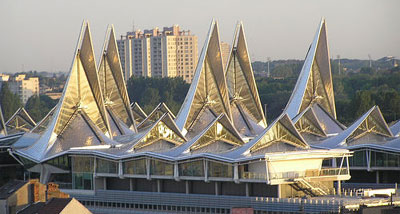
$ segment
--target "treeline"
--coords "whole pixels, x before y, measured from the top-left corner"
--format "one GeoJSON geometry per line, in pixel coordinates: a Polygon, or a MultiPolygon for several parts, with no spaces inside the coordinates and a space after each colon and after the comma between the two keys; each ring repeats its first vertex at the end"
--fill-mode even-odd
{"type": "MultiPolygon", "coordinates": [[[[366,73],[349,73],[345,75],[333,75],[333,80],[335,97],[338,120],[346,125],[350,125],[352,123],[373,106],[378,104],[387,122],[391,122],[400,119],[400,71],[392,70],[391,71],[366,73]]],[[[189,85],[179,78],[131,78],[128,83],[128,90],[131,101],[139,103],[147,113],[151,112],[156,105],[161,102],[165,102],[176,115],[187,93],[189,85]]],[[[284,109],[289,99],[298,77],[276,78],[257,77],[256,80],[261,101],[263,105],[267,110],[267,120],[270,122],[279,116],[284,109]]]]}
{"type": "MultiPolygon", "coordinates": [[[[57,104],[58,100],[54,100],[46,95],[41,95],[39,96],[34,96],[30,97],[24,107],[30,115],[35,122],[39,121],[57,104]]],[[[5,122],[19,109],[17,108],[23,107],[23,104],[19,96],[11,92],[8,86],[7,82],[3,82],[1,87],[0,96],[0,103],[5,122]]]]}
{"type": "Polygon", "coordinates": [[[160,102],[164,102],[176,116],[180,108],[180,107],[184,100],[190,85],[185,82],[182,78],[151,78],[137,77],[133,77],[129,79],[127,84],[127,88],[131,103],[132,102],[137,102],[142,108],[146,113],[150,113],[160,102]]]}
{"type": "MultiPolygon", "coordinates": [[[[400,69],[399,67],[384,71],[378,71],[372,68],[364,67],[357,73],[348,73],[339,75],[334,72],[333,80],[337,114],[339,121],[348,126],[374,105],[379,106],[387,122],[391,122],[400,119],[400,69]]],[[[138,102],[146,113],[150,113],[160,102],[164,102],[171,110],[175,114],[177,114],[186,96],[190,85],[180,78],[150,78],[134,77],[128,80],[127,88],[131,102],[138,102]]],[[[289,99],[298,77],[299,70],[301,69],[296,61],[295,65],[285,65],[286,68],[293,68],[291,72],[298,75],[289,75],[285,78],[265,77],[257,77],[256,80],[261,101],[263,105],[267,110],[267,120],[270,122],[280,115],[285,107],[289,99]]],[[[57,101],[51,99],[45,95],[31,97],[26,104],[25,108],[35,121],[39,121],[56,105],[57,101]]],[[[18,96],[13,94],[7,87],[7,83],[3,83],[0,94],[0,101],[5,119],[7,120],[22,104],[18,96]]]]}

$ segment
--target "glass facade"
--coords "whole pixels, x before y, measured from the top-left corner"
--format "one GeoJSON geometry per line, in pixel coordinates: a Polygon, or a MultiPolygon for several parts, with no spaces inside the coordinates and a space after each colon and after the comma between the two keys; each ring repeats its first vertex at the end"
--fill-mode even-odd
{"type": "Polygon", "coordinates": [[[400,167],[400,155],[396,154],[389,153],[376,151],[371,151],[371,167],[400,167]]]}
{"type": "Polygon", "coordinates": [[[67,155],[62,155],[64,156],[60,156],[50,160],[46,162],[46,163],[62,169],[69,170],[70,170],[70,160],[67,155]]]}
{"type": "Polygon", "coordinates": [[[123,168],[124,174],[135,175],[146,175],[146,159],[142,158],[144,159],[139,159],[127,161],[123,163],[123,168]]]}
{"type": "Polygon", "coordinates": [[[199,160],[195,161],[187,162],[179,164],[179,175],[182,176],[196,176],[203,177],[204,175],[204,169],[203,160],[199,160]]]}
{"type": "Polygon", "coordinates": [[[230,164],[226,164],[210,161],[208,163],[208,176],[211,177],[220,177],[233,178],[233,166],[230,164]]]}
{"type": "Polygon", "coordinates": [[[74,156],[76,157],[72,157],[72,164],[73,162],[72,169],[73,189],[83,189],[88,190],[93,189],[93,181],[94,163],[94,159],[91,157],[78,157],[74,156]]]}
{"type": "Polygon", "coordinates": [[[103,160],[105,159],[97,159],[96,169],[96,173],[106,173],[117,174],[118,172],[118,162],[103,160]]]}
{"type": "Polygon", "coordinates": [[[151,160],[150,171],[152,176],[153,175],[158,175],[169,176],[173,176],[173,171],[174,167],[173,164],[167,163],[163,161],[155,160],[151,160]]]}
{"type": "Polygon", "coordinates": [[[357,150],[359,151],[354,151],[353,157],[349,157],[349,162],[350,166],[357,167],[368,167],[367,157],[367,153],[370,154],[370,167],[400,167],[400,155],[392,153],[382,151],[370,150],[372,151],[366,150],[357,150]]]}

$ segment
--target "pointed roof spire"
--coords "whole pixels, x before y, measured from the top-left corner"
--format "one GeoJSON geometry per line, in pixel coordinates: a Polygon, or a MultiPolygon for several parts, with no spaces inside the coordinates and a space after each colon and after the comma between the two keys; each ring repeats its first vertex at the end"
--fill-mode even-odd
{"type": "Polygon", "coordinates": [[[19,132],[28,132],[36,126],[36,125],[35,121],[34,121],[23,107],[20,107],[10,118],[5,124],[6,129],[7,129],[9,134],[19,132]]]}
{"type": "Polygon", "coordinates": [[[113,111],[113,113],[129,127],[133,130],[137,131],[136,130],[134,118],[131,111],[129,98],[125,84],[116,41],[115,37],[114,28],[112,25],[108,27],[98,71],[101,89],[103,94],[105,104],[107,108],[113,111]]]}
{"type": "MultiPolygon", "coordinates": [[[[234,127],[226,116],[225,114],[221,114],[212,122],[205,128],[203,132],[196,137],[192,139],[194,143],[190,145],[187,149],[191,151],[198,150],[206,147],[214,143],[221,142],[232,145],[232,147],[236,147],[243,146],[244,142],[237,130],[234,127]]],[[[227,152],[225,151],[215,151],[216,148],[213,148],[211,152],[227,152]]],[[[223,147],[218,149],[224,149],[223,147]]]]}
{"type": "Polygon", "coordinates": [[[71,120],[75,113],[79,111],[84,111],[96,126],[105,134],[110,136],[110,130],[102,95],[99,82],[92,43],[90,32],[89,23],[84,21],[82,28],[81,35],[78,41],[78,45],[69,76],[62,96],[59,103],[59,109],[56,115],[56,123],[54,127],[54,133],[60,135],[68,125],[68,121],[71,120]]]}
{"type": "Polygon", "coordinates": [[[184,144],[187,140],[181,132],[176,125],[169,112],[166,112],[153,124],[146,130],[143,132],[138,134],[138,137],[129,150],[130,152],[144,148],[149,146],[162,140],[166,141],[173,144],[177,146],[184,144]]]}
{"type": "Polygon", "coordinates": [[[223,69],[220,44],[218,28],[217,22],[213,20],[211,24],[209,32],[202,50],[196,70],[196,72],[186,97],[176,119],[177,126],[185,133],[193,127],[198,120],[201,113],[203,113],[206,109],[210,109],[218,115],[224,112],[231,120],[231,111],[229,103],[228,91],[223,69]]]}
{"type": "Polygon", "coordinates": [[[162,102],[163,103],[159,103],[154,109],[137,127],[138,129],[142,129],[147,127],[157,121],[163,114],[168,113],[174,120],[175,118],[175,116],[167,106],[166,104],[162,102]]]}
{"type": "Polygon", "coordinates": [[[287,114],[282,114],[260,134],[256,137],[241,147],[231,152],[226,154],[226,157],[235,158],[246,156],[259,155],[257,154],[265,155],[265,153],[276,152],[286,152],[290,151],[297,150],[309,149],[310,147],[301,135],[296,129],[293,123],[287,114]]]}
{"type": "Polygon", "coordinates": [[[53,107],[42,120],[37,123],[35,127],[31,130],[31,132],[40,134],[41,133],[46,130],[49,124],[53,118],[55,112],[57,108],[57,105],[53,107]]]}
{"type": "Polygon", "coordinates": [[[368,138],[364,141],[358,141],[360,139],[364,136],[371,133],[377,135],[384,137],[394,137],[381,112],[378,106],[374,106],[350,126],[346,129],[337,135],[333,137],[329,138],[325,140],[320,144],[318,146],[329,148],[333,148],[341,146],[348,146],[355,143],[358,144],[363,144],[363,142],[367,144],[375,143],[376,144],[381,144],[387,142],[383,140],[377,140],[372,138],[368,138]]]}
{"type": "Polygon", "coordinates": [[[267,123],[262,108],[253,72],[249,55],[243,25],[241,21],[237,25],[228,62],[227,68],[225,72],[231,103],[231,108],[233,109],[239,104],[242,111],[240,115],[247,118],[241,118],[233,117],[234,121],[242,119],[251,131],[255,128],[247,121],[252,120],[264,128],[267,128],[267,123]]]}
{"type": "Polygon", "coordinates": [[[147,115],[139,105],[137,102],[135,102],[131,104],[131,110],[133,115],[136,122],[136,124],[138,124],[142,122],[143,120],[147,118],[147,115]]]}
{"type": "Polygon", "coordinates": [[[334,118],[336,119],[336,113],[333,88],[331,69],[327,36],[327,29],[325,19],[322,19],[319,28],[307,54],[306,58],[296,85],[285,109],[290,118],[294,118],[297,114],[301,112],[313,103],[317,103],[334,118]]]}
{"type": "Polygon", "coordinates": [[[35,161],[39,162],[44,161],[48,158],[57,155],[61,152],[73,147],[96,145],[104,144],[105,136],[112,137],[105,107],[103,101],[103,97],[98,77],[88,22],[84,21],[82,27],[69,75],[63,93],[55,110],[47,128],[32,145],[24,149],[16,150],[16,153],[35,161]]]}
{"type": "Polygon", "coordinates": [[[0,135],[4,135],[3,136],[7,135],[7,132],[4,119],[2,111],[2,108],[0,104],[0,135]]]}
{"type": "Polygon", "coordinates": [[[324,127],[319,120],[314,111],[311,105],[309,107],[299,114],[293,119],[293,123],[294,123],[297,130],[302,134],[306,133],[309,134],[316,136],[322,137],[326,137],[327,135],[324,129],[324,127]]]}

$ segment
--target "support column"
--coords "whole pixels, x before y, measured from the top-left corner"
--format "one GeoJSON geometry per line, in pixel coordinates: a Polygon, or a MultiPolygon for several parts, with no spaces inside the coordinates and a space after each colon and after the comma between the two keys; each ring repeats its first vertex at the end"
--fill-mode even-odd
{"type": "Polygon", "coordinates": [[[185,190],[186,194],[190,194],[190,181],[186,180],[185,183],[185,190]]]}
{"type": "Polygon", "coordinates": [[[207,182],[208,182],[208,161],[206,160],[203,161],[204,169],[204,176],[205,174],[204,181],[207,182]]]}
{"type": "Polygon", "coordinates": [[[341,192],[342,188],[341,187],[341,180],[338,180],[337,183],[338,184],[337,187],[337,193],[340,197],[342,193],[341,192]]]}
{"type": "Polygon", "coordinates": [[[93,188],[91,189],[96,190],[96,180],[97,174],[96,176],[97,170],[97,159],[98,158],[94,157],[93,162],[93,169],[92,182],[92,186],[93,188]]]}
{"type": "Polygon", "coordinates": [[[119,166],[118,170],[118,174],[119,178],[123,178],[124,177],[123,174],[123,164],[121,159],[118,164],[118,168],[119,166]]]}
{"type": "Polygon", "coordinates": [[[151,180],[150,173],[150,159],[146,159],[146,170],[147,180],[151,180]]]}
{"type": "Polygon", "coordinates": [[[175,181],[179,181],[180,180],[179,177],[179,172],[178,163],[176,163],[178,162],[174,163],[174,177],[175,181]]]}
{"type": "Polygon", "coordinates": [[[219,182],[216,181],[215,184],[215,195],[220,195],[219,186],[219,182]]]}
{"type": "Polygon", "coordinates": [[[103,177],[103,186],[104,190],[107,190],[107,184],[106,181],[107,183],[106,177],[103,177]]]}
{"type": "Polygon", "coordinates": [[[130,191],[133,191],[134,190],[133,179],[134,178],[129,178],[130,184],[130,191]]]}
{"type": "Polygon", "coordinates": [[[379,184],[379,171],[376,171],[376,183],[379,184]]]}
{"type": "Polygon", "coordinates": [[[239,183],[239,176],[238,163],[235,163],[234,166],[234,181],[235,183],[239,183]]]}
{"type": "Polygon", "coordinates": [[[248,183],[245,183],[246,193],[246,197],[249,197],[250,195],[250,185],[252,184],[248,183]]]}
{"type": "Polygon", "coordinates": [[[282,191],[281,193],[282,184],[278,184],[278,188],[277,191],[278,195],[277,193],[278,198],[282,198],[282,191]]]}
{"type": "Polygon", "coordinates": [[[161,181],[162,182],[159,178],[157,181],[157,192],[159,192],[159,194],[162,190],[161,183],[162,185],[161,181]]]}
{"type": "Polygon", "coordinates": [[[50,176],[51,174],[47,168],[44,164],[41,164],[40,167],[41,167],[40,170],[41,170],[40,175],[40,182],[43,184],[47,184],[50,178],[50,176]]]}

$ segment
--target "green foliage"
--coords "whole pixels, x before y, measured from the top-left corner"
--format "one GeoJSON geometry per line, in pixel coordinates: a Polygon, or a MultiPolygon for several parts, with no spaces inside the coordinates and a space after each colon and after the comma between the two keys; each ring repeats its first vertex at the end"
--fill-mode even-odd
{"type": "Polygon", "coordinates": [[[8,83],[3,81],[0,93],[0,105],[1,105],[4,118],[5,122],[6,121],[23,105],[19,96],[11,92],[8,86],[8,83]]]}
{"type": "Polygon", "coordinates": [[[46,95],[41,95],[39,96],[33,96],[29,98],[25,106],[25,108],[30,115],[34,121],[38,122],[39,121],[56,105],[58,101],[52,99],[46,95]]]}
{"type": "Polygon", "coordinates": [[[256,78],[256,81],[261,102],[263,106],[267,105],[267,119],[269,123],[276,118],[281,114],[287,103],[289,99],[293,89],[296,82],[295,78],[280,79],[266,78],[256,78]]]}
{"type": "Polygon", "coordinates": [[[137,77],[133,77],[128,81],[127,88],[131,103],[132,102],[137,102],[143,109],[146,113],[150,113],[159,103],[164,102],[171,110],[175,114],[177,114],[189,88],[189,84],[188,84],[181,78],[151,78],[137,77]]]}

